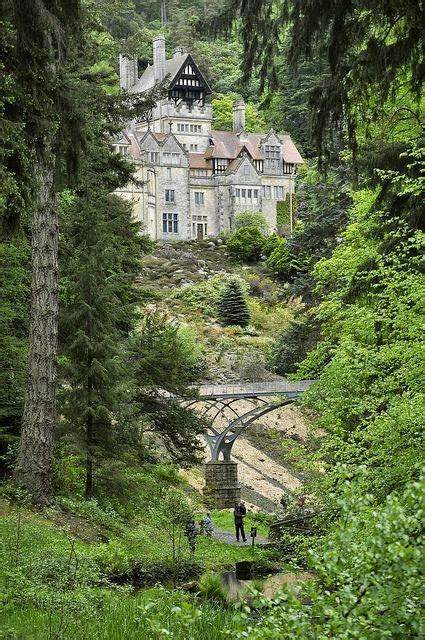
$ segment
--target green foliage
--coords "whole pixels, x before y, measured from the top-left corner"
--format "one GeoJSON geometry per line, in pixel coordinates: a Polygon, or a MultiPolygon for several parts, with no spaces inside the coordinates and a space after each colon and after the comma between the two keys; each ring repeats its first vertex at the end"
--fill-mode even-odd
{"type": "Polygon", "coordinates": [[[164,403],[163,392],[188,398],[194,393],[188,387],[202,375],[205,365],[202,356],[202,348],[188,328],[164,322],[164,317],[151,315],[146,317],[129,342],[128,361],[131,367],[132,400],[136,421],[136,441],[140,448],[140,435],[146,445],[151,440],[159,439],[171,458],[183,466],[197,461],[201,447],[198,436],[205,431],[206,426],[203,420],[193,411],[173,402],[164,403]]]}
{"type": "Polygon", "coordinates": [[[279,332],[281,332],[291,319],[292,315],[287,306],[279,303],[271,304],[266,303],[257,299],[249,299],[248,304],[252,325],[257,329],[274,339],[279,332]]]}
{"type": "Polygon", "coordinates": [[[262,253],[268,258],[278,246],[280,246],[282,239],[278,234],[274,233],[268,236],[267,236],[262,247],[262,253]]]}
{"type": "Polygon", "coordinates": [[[278,337],[273,347],[271,362],[274,371],[280,375],[284,375],[295,372],[299,363],[303,360],[314,345],[317,338],[317,329],[309,316],[306,314],[299,315],[290,320],[289,324],[278,337]]]}
{"type": "Polygon", "coordinates": [[[216,304],[221,291],[226,281],[224,276],[219,275],[192,285],[183,288],[176,291],[175,296],[191,308],[195,310],[200,311],[207,316],[214,316],[216,311],[216,304]]]}
{"type": "MultiPolygon", "coordinates": [[[[241,99],[237,94],[218,94],[212,99],[213,117],[213,128],[217,130],[224,130],[233,131],[233,103],[235,99],[241,99]]],[[[246,132],[264,132],[266,128],[266,124],[254,104],[246,103],[246,124],[245,128],[246,132]]]]}
{"type": "MultiPolygon", "coordinates": [[[[68,426],[87,460],[87,474],[92,477],[93,464],[109,451],[119,446],[113,428],[113,416],[117,413],[122,396],[121,388],[126,375],[123,352],[125,339],[135,323],[139,296],[134,286],[134,279],[139,269],[139,262],[148,244],[139,234],[139,225],[132,222],[130,208],[119,198],[100,191],[94,191],[73,200],[69,207],[64,207],[65,238],[62,287],[63,297],[61,331],[61,345],[62,375],[65,382],[62,395],[62,410],[68,426]]],[[[86,490],[88,497],[93,493],[93,478],[88,476],[86,490]]]]}
{"type": "Polygon", "coordinates": [[[227,243],[227,247],[230,254],[234,259],[247,262],[258,261],[260,257],[265,238],[257,226],[245,226],[234,232],[227,243]]]}
{"type": "Polygon", "coordinates": [[[263,214],[258,212],[245,211],[237,214],[234,221],[234,230],[237,231],[243,228],[248,227],[256,227],[262,234],[266,233],[268,229],[268,225],[263,214]]]}
{"type": "Polygon", "coordinates": [[[225,604],[227,599],[226,596],[226,592],[221,578],[219,575],[208,572],[202,575],[199,581],[199,592],[204,598],[215,604],[225,604]]]}
{"type": "MultiPolygon", "coordinates": [[[[25,370],[27,358],[27,335],[28,331],[30,274],[29,267],[29,244],[25,237],[20,237],[0,244],[0,289],[2,293],[2,298],[0,306],[0,445],[1,456],[5,454],[8,446],[16,442],[22,409],[23,401],[25,370]]],[[[7,470],[2,468],[1,475],[5,474],[7,470]]]]}
{"type": "Polygon", "coordinates": [[[372,504],[370,496],[360,494],[354,483],[344,483],[344,494],[339,503],[341,518],[331,535],[321,543],[321,552],[312,554],[311,565],[318,574],[319,582],[303,590],[310,602],[309,607],[304,606],[301,599],[283,590],[272,602],[260,595],[253,605],[262,608],[262,616],[254,620],[248,608],[242,608],[237,618],[239,630],[233,637],[240,638],[248,637],[253,640],[280,638],[289,640],[296,635],[304,638],[357,638],[361,639],[421,637],[424,631],[421,608],[423,540],[420,535],[424,506],[424,482],[409,485],[403,495],[393,494],[379,507],[372,504]]]}
{"type": "Polygon", "coordinates": [[[217,312],[221,323],[226,326],[237,325],[244,327],[249,324],[249,312],[242,288],[238,280],[232,278],[228,283],[224,289],[218,301],[217,312]]]}
{"type": "Polygon", "coordinates": [[[308,404],[320,412],[319,424],[329,431],[330,437],[325,446],[331,479],[335,461],[340,460],[354,467],[361,463],[370,467],[373,471],[370,477],[374,489],[383,496],[416,475],[421,434],[417,428],[423,390],[422,345],[419,328],[423,318],[423,302],[425,294],[421,274],[421,256],[423,245],[423,233],[413,232],[399,219],[387,221],[386,213],[369,209],[374,193],[364,192],[358,194],[351,221],[340,245],[329,259],[320,261],[313,272],[324,298],[317,312],[322,326],[323,340],[302,365],[300,375],[320,375],[320,379],[306,399],[308,404]]]}
{"type": "Polygon", "coordinates": [[[245,79],[258,72],[262,88],[268,83],[273,88],[278,87],[282,66],[293,66],[305,60],[320,58],[322,63],[309,91],[314,137],[320,153],[328,154],[334,146],[333,136],[336,123],[347,127],[349,144],[355,151],[360,131],[369,133],[369,127],[387,111],[387,99],[391,100],[399,90],[415,99],[414,109],[407,114],[394,111],[389,125],[390,131],[407,118],[413,126],[420,127],[419,104],[422,80],[421,64],[423,60],[420,27],[424,9],[414,0],[403,0],[395,5],[380,1],[371,9],[369,2],[361,2],[355,5],[340,3],[334,6],[324,1],[306,6],[302,3],[270,3],[266,6],[259,0],[247,4],[239,0],[234,0],[225,6],[222,14],[216,20],[217,30],[229,29],[236,19],[240,21],[244,50],[243,67],[245,79]],[[289,35],[290,44],[282,50],[281,43],[286,31],[289,35]],[[347,75],[347,69],[353,72],[347,75]]]}
{"type": "MultiPolygon", "coordinates": [[[[290,225],[291,215],[290,198],[288,194],[285,200],[277,202],[276,208],[277,218],[277,225],[287,227],[290,225]]],[[[294,224],[296,214],[297,210],[297,198],[296,194],[292,194],[292,219],[294,224]]]]}
{"type": "Polygon", "coordinates": [[[140,364],[134,361],[137,384],[150,389],[158,388],[177,394],[184,394],[191,383],[195,382],[204,369],[203,354],[203,348],[197,339],[194,333],[188,326],[180,325],[168,321],[164,316],[151,314],[144,318],[132,340],[133,358],[139,360],[140,364]]]}
{"type": "Polygon", "coordinates": [[[266,262],[267,267],[274,273],[283,278],[289,273],[292,265],[291,260],[291,255],[289,251],[287,242],[285,238],[281,238],[273,241],[274,248],[269,255],[266,262]]]}

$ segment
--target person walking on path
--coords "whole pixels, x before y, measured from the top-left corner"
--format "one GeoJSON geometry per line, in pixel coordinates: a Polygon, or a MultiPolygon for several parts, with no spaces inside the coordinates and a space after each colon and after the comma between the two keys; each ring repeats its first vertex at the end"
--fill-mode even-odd
{"type": "Polygon", "coordinates": [[[203,519],[202,519],[198,522],[199,528],[199,535],[204,535],[205,531],[205,523],[203,519]]]}
{"type": "Polygon", "coordinates": [[[204,526],[207,537],[212,537],[212,534],[214,530],[211,517],[211,513],[207,512],[204,522],[204,526]]]}
{"type": "Polygon", "coordinates": [[[198,534],[198,532],[194,519],[193,519],[188,522],[186,526],[185,535],[187,536],[190,549],[193,554],[195,552],[196,542],[196,537],[198,534]]]}
{"type": "Polygon", "coordinates": [[[246,508],[244,503],[241,501],[235,504],[234,513],[234,517],[236,536],[236,540],[239,542],[241,534],[243,542],[246,542],[246,537],[244,529],[244,519],[246,515],[246,508]]]}

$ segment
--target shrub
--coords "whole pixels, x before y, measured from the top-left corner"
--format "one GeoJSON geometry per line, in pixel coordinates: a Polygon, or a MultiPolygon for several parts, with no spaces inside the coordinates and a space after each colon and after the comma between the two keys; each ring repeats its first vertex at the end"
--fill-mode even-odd
{"type": "Polygon", "coordinates": [[[230,255],[237,260],[248,262],[258,261],[261,255],[265,237],[257,227],[253,226],[244,227],[235,232],[228,241],[227,246],[230,255]]]}
{"type": "Polygon", "coordinates": [[[301,362],[305,357],[309,350],[312,349],[317,341],[319,331],[317,326],[307,315],[300,315],[291,321],[285,330],[278,337],[272,352],[272,366],[276,373],[282,375],[295,372],[297,363],[301,362]]]}
{"type": "Polygon", "coordinates": [[[260,381],[268,378],[270,375],[266,368],[266,359],[263,353],[256,351],[245,354],[239,360],[237,366],[238,372],[241,379],[250,382],[260,381]]]}
{"type": "Polygon", "coordinates": [[[359,638],[366,640],[381,638],[422,638],[424,634],[421,593],[423,584],[423,541],[421,535],[423,515],[425,483],[423,479],[409,485],[403,495],[393,491],[382,505],[373,504],[374,497],[362,491],[363,480],[357,487],[355,481],[342,481],[343,495],[337,506],[341,515],[330,534],[323,539],[318,550],[310,554],[309,565],[318,575],[319,580],[305,588],[311,602],[307,608],[301,599],[284,590],[270,602],[262,596],[251,608],[261,608],[261,615],[255,619],[248,607],[241,611],[238,621],[239,629],[232,636],[239,640],[247,637],[247,624],[251,625],[249,635],[250,640],[306,638],[359,638]]]}
{"type": "Polygon", "coordinates": [[[277,305],[269,306],[256,299],[249,299],[248,304],[251,318],[251,322],[257,330],[261,330],[274,339],[281,333],[284,328],[286,328],[292,316],[292,314],[286,306],[278,304],[277,305]]]}
{"type": "Polygon", "coordinates": [[[268,302],[273,302],[277,297],[279,290],[277,286],[273,282],[271,279],[265,276],[254,273],[247,275],[245,279],[249,286],[249,291],[250,295],[258,298],[262,298],[268,302]]]}
{"type": "Polygon", "coordinates": [[[272,254],[275,249],[282,243],[283,238],[275,233],[267,237],[264,242],[262,249],[263,254],[268,257],[272,254]]]}
{"type": "Polygon", "coordinates": [[[221,323],[225,326],[238,325],[244,327],[249,324],[250,316],[248,308],[241,285],[237,279],[231,279],[223,291],[218,303],[218,316],[221,323]]]}
{"type": "Polygon", "coordinates": [[[287,243],[285,239],[281,238],[279,243],[267,259],[266,264],[269,269],[276,274],[282,277],[288,274],[291,268],[291,255],[287,247],[287,243]]]}
{"type": "Polygon", "coordinates": [[[268,230],[269,227],[263,214],[258,212],[245,211],[237,214],[234,221],[235,231],[248,227],[254,227],[258,229],[261,233],[265,234],[268,230]]]}
{"type": "Polygon", "coordinates": [[[219,575],[212,573],[203,573],[199,582],[199,589],[201,594],[208,600],[217,604],[224,604],[227,600],[226,590],[219,575]]]}
{"type": "Polygon", "coordinates": [[[204,315],[213,316],[215,312],[215,307],[220,293],[223,287],[223,283],[226,281],[224,276],[219,275],[208,280],[197,283],[176,291],[175,297],[181,300],[191,308],[201,311],[204,315]]]}

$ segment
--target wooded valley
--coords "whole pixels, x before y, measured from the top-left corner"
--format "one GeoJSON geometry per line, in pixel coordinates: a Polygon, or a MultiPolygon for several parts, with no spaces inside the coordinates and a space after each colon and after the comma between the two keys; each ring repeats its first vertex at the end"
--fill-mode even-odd
{"type": "MultiPolygon", "coordinates": [[[[3,0],[0,24],[0,446],[1,630],[3,640],[43,639],[250,640],[423,638],[424,405],[424,237],[423,6],[416,0],[316,0],[36,0],[3,0]],[[140,71],[152,63],[152,38],[164,34],[169,58],[178,46],[189,51],[212,88],[213,130],[231,131],[234,100],[246,101],[246,132],[288,132],[305,160],[297,169],[294,194],[277,204],[276,228],[271,228],[260,210],[236,214],[231,229],[215,237],[165,243],[153,240],[133,214],[131,202],[115,193],[136,182],[133,162],[112,147],[128,122],[144,118],[167,93],[161,81],[142,94],[120,90],[119,54],[137,57],[140,71]],[[244,532],[258,531],[251,544],[235,543],[233,509],[220,509],[203,489],[206,454],[203,436],[211,429],[211,416],[196,396],[199,385],[265,385],[280,381],[313,381],[294,404],[280,407],[245,430],[233,450],[247,512],[244,532]],[[250,580],[241,579],[239,567],[249,567],[250,580]],[[214,530],[204,528],[208,512],[214,530]],[[196,527],[192,545],[189,523],[196,527]]],[[[253,408],[241,397],[232,405],[235,416],[253,408]]]]}

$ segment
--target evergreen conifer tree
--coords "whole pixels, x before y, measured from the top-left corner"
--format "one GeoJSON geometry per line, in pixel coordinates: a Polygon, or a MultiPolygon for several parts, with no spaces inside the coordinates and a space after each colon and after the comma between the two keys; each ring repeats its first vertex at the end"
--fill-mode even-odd
{"type": "Polygon", "coordinates": [[[78,106],[68,85],[67,64],[81,31],[80,0],[41,0],[35,3],[29,0],[15,0],[2,4],[2,20],[13,35],[2,69],[8,82],[19,97],[5,102],[3,114],[6,128],[21,121],[19,137],[22,144],[15,145],[7,161],[9,188],[12,182],[16,187],[9,190],[6,213],[9,220],[27,206],[31,213],[32,270],[28,370],[19,452],[15,473],[15,479],[30,492],[34,502],[45,505],[53,502],[52,473],[53,437],[56,420],[56,370],[58,314],[58,245],[59,233],[56,197],[59,182],[73,179],[80,146],[80,122],[78,106]]]}
{"type": "Polygon", "coordinates": [[[65,230],[67,238],[65,245],[63,288],[65,292],[62,310],[60,349],[62,359],[63,389],[61,395],[62,404],[61,408],[73,437],[85,457],[86,471],[85,496],[92,497],[94,489],[94,474],[96,462],[113,449],[117,451],[119,438],[114,429],[114,421],[124,396],[129,375],[125,369],[125,343],[129,333],[134,327],[139,296],[133,280],[139,271],[139,262],[148,241],[139,234],[140,225],[131,221],[131,213],[129,205],[117,197],[101,191],[96,191],[76,199],[71,205],[65,230]]]}
{"type": "Polygon", "coordinates": [[[244,327],[249,324],[250,316],[246,301],[240,284],[237,279],[233,279],[228,282],[218,302],[218,315],[221,323],[226,326],[233,325],[237,325],[244,327]]]}

